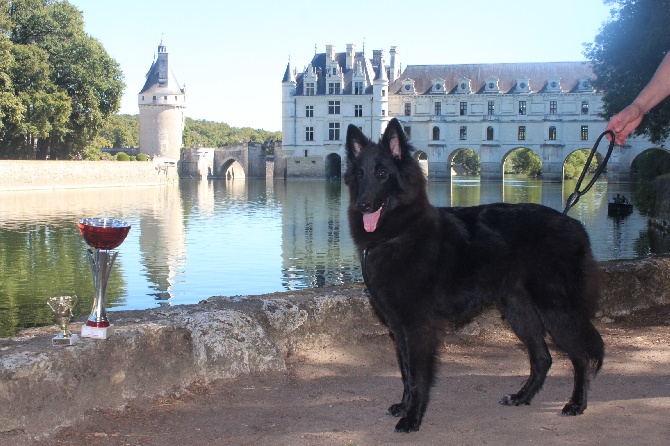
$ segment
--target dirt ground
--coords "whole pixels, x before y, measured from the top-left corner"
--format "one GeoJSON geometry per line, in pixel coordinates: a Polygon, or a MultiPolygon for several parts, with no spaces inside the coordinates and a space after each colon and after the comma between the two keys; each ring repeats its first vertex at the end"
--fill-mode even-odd
{"type": "MultiPolygon", "coordinates": [[[[194,387],[187,393],[133,404],[120,411],[91,411],[83,421],[54,433],[50,439],[34,443],[38,446],[59,445],[336,445],[342,446],[403,445],[504,445],[519,444],[566,445],[670,445],[670,309],[669,305],[615,320],[602,320],[597,323],[607,346],[604,368],[592,384],[588,410],[579,417],[562,417],[560,413],[572,390],[571,367],[566,357],[553,350],[554,363],[543,390],[530,406],[508,407],[497,404],[501,396],[518,390],[525,380],[528,367],[525,353],[512,334],[504,329],[488,330],[478,335],[449,334],[445,339],[438,381],[420,431],[409,434],[394,433],[395,418],[385,415],[386,408],[400,399],[402,389],[392,346],[388,337],[370,338],[359,344],[306,352],[289,359],[290,370],[282,374],[258,375],[194,387]]],[[[0,435],[0,444],[20,445],[19,435],[0,435]]]]}

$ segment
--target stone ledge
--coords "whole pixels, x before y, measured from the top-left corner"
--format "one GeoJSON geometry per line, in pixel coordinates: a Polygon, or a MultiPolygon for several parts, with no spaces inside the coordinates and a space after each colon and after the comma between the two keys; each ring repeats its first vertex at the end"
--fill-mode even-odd
{"type": "MultiPolygon", "coordinates": [[[[214,297],[195,305],[184,305],[140,311],[123,311],[109,313],[116,328],[114,335],[106,341],[85,339],[70,347],[51,347],[51,338],[55,333],[55,326],[26,330],[13,338],[0,340],[0,432],[19,431],[33,438],[47,435],[56,427],[73,423],[91,409],[119,408],[135,398],[148,398],[181,391],[196,383],[204,384],[222,378],[231,379],[241,375],[286,370],[285,359],[294,352],[336,344],[355,343],[364,337],[384,335],[388,332],[378,321],[369,304],[364,286],[351,285],[245,297],[214,297]]],[[[637,309],[670,303],[670,258],[652,257],[638,260],[603,262],[604,289],[600,316],[618,316],[637,309]]],[[[504,327],[496,311],[488,311],[460,331],[464,335],[478,335],[504,327]]],[[[74,323],[72,328],[78,332],[81,323],[74,323]]]]}

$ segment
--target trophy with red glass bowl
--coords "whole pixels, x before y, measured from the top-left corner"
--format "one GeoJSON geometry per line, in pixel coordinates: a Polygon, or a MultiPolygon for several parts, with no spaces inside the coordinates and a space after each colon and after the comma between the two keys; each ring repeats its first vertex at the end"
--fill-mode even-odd
{"type": "Polygon", "coordinates": [[[112,268],[118,253],[109,251],[116,248],[125,240],[131,226],[126,221],[109,218],[85,218],[78,222],[79,229],[86,242],[90,246],[87,250],[95,285],[95,294],[92,311],[88,319],[82,328],[81,336],[99,339],[106,339],[113,334],[113,326],[108,320],[105,307],[107,286],[112,268]]]}

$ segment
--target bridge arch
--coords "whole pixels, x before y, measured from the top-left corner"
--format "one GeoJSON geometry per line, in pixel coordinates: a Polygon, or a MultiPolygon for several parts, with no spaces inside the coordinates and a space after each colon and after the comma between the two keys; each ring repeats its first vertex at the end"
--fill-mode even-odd
{"type": "Polygon", "coordinates": [[[334,152],[327,155],[325,161],[325,178],[333,180],[340,180],[342,173],[342,159],[338,153],[334,153],[334,152]]]}
{"type": "MultiPolygon", "coordinates": [[[[541,172],[544,173],[544,164],[542,160],[542,153],[539,153],[537,149],[530,146],[518,146],[509,150],[503,154],[500,164],[500,173],[503,179],[505,174],[506,166],[508,159],[512,153],[521,150],[526,150],[535,155],[539,159],[541,172]]],[[[507,169],[509,171],[509,165],[507,169]]]]}

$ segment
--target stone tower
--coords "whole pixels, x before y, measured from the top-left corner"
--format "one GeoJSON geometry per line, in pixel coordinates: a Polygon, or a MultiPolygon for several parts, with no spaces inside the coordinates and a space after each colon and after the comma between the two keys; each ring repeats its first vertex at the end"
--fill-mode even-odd
{"type": "Polygon", "coordinates": [[[186,107],[186,99],[185,88],[179,84],[169,65],[167,51],[162,41],[158,47],[158,57],[154,61],[146,76],[146,82],[138,96],[140,123],[140,152],[148,155],[177,160],[180,158],[180,151],[184,126],[184,111],[186,107]]]}

